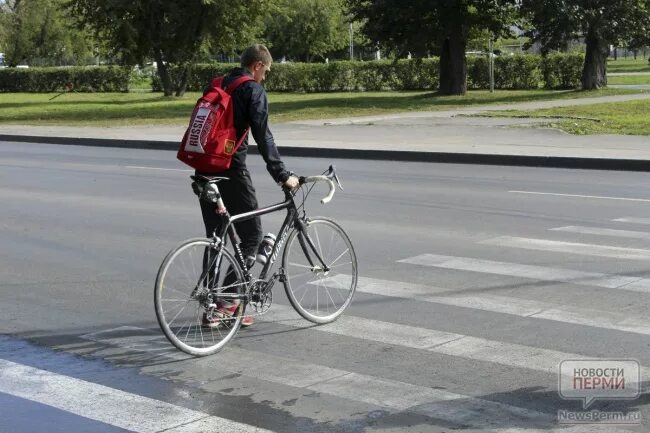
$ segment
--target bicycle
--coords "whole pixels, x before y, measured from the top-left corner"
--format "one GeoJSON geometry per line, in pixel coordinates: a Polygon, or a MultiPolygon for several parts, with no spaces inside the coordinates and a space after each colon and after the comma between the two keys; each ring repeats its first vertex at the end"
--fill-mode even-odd
{"type": "Polygon", "coordinates": [[[179,350],[194,356],[205,356],[219,352],[236,334],[249,307],[258,315],[265,313],[272,304],[272,289],[276,281],[282,282],[291,305],[306,320],[319,324],[329,323],[337,319],[350,304],[357,285],[357,260],[351,241],[341,226],[333,220],[324,217],[308,218],[304,203],[317,182],[326,182],[330,191],[321,203],[329,203],[336,189],[334,182],[343,190],[334,167],[330,167],[322,176],[299,177],[300,187],[295,193],[283,188],[286,201],[231,217],[221,199],[217,183],[228,179],[221,177],[190,176],[198,184],[200,199],[216,203],[217,212],[222,219],[220,233],[214,233],[213,238],[194,238],[186,240],[169,252],[162,262],[155,281],[154,298],[157,320],[167,339],[179,350]],[[288,211],[278,234],[270,256],[257,278],[253,278],[240,249],[234,223],[285,209],[288,211]],[[239,305],[232,315],[220,314],[218,306],[223,301],[239,305]],[[277,271],[267,276],[283,247],[281,264],[277,271]],[[302,204],[298,207],[294,198],[302,190],[302,204]],[[205,327],[206,317],[217,326],[205,327]],[[229,240],[234,252],[227,249],[229,240]],[[312,184],[306,193],[307,184],[312,184]]]}

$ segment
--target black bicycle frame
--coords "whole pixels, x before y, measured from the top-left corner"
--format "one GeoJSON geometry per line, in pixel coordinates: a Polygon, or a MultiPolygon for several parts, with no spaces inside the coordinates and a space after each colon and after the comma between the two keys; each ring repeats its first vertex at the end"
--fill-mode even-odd
{"type": "Polygon", "coordinates": [[[306,257],[311,266],[314,267],[314,261],[310,252],[316,257],[318,262],[322,265],[323,269],[326,273],[330,269],[324,261],[306,230],[305,223],[298,217],[298,213],[293,196],[289,191],[285,190],[285,201],[280,203],[237,215],[231,217],[227,211],[221,214],[223,219],[220,232],[214,234],[221,239],[224,244],[227,238],[231,240],[235,253],[236,259],[244,272],[246,280],[250,280],[251,277],[246,266],[245,260],[239,246],[239,241],[234,226],[235,223],[284,209],[287,209],[287,214],[276,239],[271,255],[264,266],[258,279],[265,280],[269,270],[275,261],[289,234],[292,227],[296,227],[298,231],[299,242],[306,257]]]}

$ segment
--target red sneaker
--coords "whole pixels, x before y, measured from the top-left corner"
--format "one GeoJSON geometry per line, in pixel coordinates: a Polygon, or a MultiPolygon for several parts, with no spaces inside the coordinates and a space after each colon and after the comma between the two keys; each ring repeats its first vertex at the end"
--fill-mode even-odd
{"type": "MultiPolygon", "coordinates": [[[[239,302],[231,303],[227,302],[217,303],[216,314],[222,318],[232,317],[236,312],[239,306],[239,302]]],[[[247,315],[242,317],[241,326],[246,327],[251,326],[254,322],[253,316],[247,315]]]]}

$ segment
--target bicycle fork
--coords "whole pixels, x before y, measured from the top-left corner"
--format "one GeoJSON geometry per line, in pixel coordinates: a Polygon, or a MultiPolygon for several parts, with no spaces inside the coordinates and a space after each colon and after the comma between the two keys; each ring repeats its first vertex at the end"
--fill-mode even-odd
{"type": "Polygon", "coordinates": [[[296,223],[298,230],[298,238],[301,248],[311,267],[312,272],[322,271],[324,275],[332,269],[327,265],[314,244],[313,241],[307,232],[307,225],[304,221],[299,219],[296,223]],[[315,265],[312,255],[316,257],[321,266],[315,265]]]}

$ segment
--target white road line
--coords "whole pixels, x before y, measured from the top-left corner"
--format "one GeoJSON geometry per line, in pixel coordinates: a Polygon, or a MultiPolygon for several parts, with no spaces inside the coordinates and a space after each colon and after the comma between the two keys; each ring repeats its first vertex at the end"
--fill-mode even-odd
{"type": "Polygon", "coordinates": [[[451,333],[381,321],[351,316],[344,314],[339,319],[332,323],[315,327],[312,323],[301,319],[293,308],[280,305],[274,305],[267,313],[261,316],[261,320],[279,322],[293,327],[302,328],[312,328],[313,330],[351,337],[364,339],[382,343],[417,349],[428,350],[465,337],[461,334],[451,333]]]}
{"type": "MultiPolygon", "coordinates": [[[[360,277],[357,284],[357,291],[390,297],[398,297],[415,300],[419,302],[428,302],[474,309],[531,318],[536,318],[626,332],[650,335],[650,322],[644,317],[637,317],[621,313],[581,308],[531,300],[486,294],[480,295],[467,294],[452,292],[443,288],[413,285],[406,285],[402,282],[385,280],[372,279],[360,277]],[[414,287],[412,291],[407,287],[414,287]]],[[[331,287],[337,287],[341,284],[332,281],[338,277],[331,277],[331,283],[331,287]]],[[[320,285],[328,285],[328,280],[321,280],[320,285]]],[[[342,276],[339,278],[344,279],[350,277],[342,276]]]]}
{"type": "MultiPolygon", "coordinates": [[[[268,355],[261,356],[257,353],[230,346],[217,355],[220,367],[227,371],[286,385],[302,388],[312,384],[347,374],[346,372],[322,366],[311,365],[278,358],[268,355]],[[276,365],[270,369],[268,363],[274,360],[278,361],[276,365]]],[[[152,335],[150,331],[135,327],[126,326],[81,336],[81,338],[137,351],[145,352],[177,360],[193,358],[178,351],[161,335],[152,335]]]]}
{"type": "MultiPolygon", "coordinates": [[[[287,386],[291,386],[377,406],[398,412],[407,411],[428,415],[450,422],[482,427],[493,424],[499,426],[511,424],[515,422],[553,422],[553,416],[535,411],[438,389],[331,368],[325,366],[297,361],[282,357],[250,351],[230,346],[212,357],[222,370],[287,386]]],[[[142,330],[143,335],[137,336],[132,335],[138,328],[122,327],[84,336],[88,339],[133,350],[149,352],[148,343],[154,354],[158,354],[165,337],[152,335],[148,330],[142,330]],[[126,331],[131,335],[124,337],[118,335],[126,331]]],[[[309,326],[303,319],[298,320],[309,326]]]]}
{"type": "Polygon", "coordinates": [[[487,260],[472,258],[430,254],[424,254],[401,260],[399,262],[439,268],[516,277],[545,281],[552,281],[640,292],[650,293],[650,279],[638,277],[572,270],[568,269],[487,260]]]}
{"type": "Polygon", "coordinates": [[[611,221],[618,222],[632,223],[641,224],[650,224],[650,218],[629,217],[625,217],[627,218],[622,218],[614,219],[611,221]]]}
{"type": "Polygon", "coordinates": [[[261,433],[270,431],[171,404],[158,400],[126,392],[90,382],[0,359],[0,392],[43,404],[124,429],[144,433],[151,433],[163,431],[178,433],[186,431],[195,431],[221,433],[240,432],[252,432],[261,433]]]}
{"type": "Polygon", "coordinates": [[[618,259],[643,260],[650,260],[650,250],[644,249],[627,248],[602,245],[567,242],[507,236],[502,236],[478,242],[481,244],[515,248],[557,252],[593,256],[610,257],[618,259]]]}
{"type": "Polygon", "coordinates": [[[646,232],[614,229],[582,226],[565,226],[563,227],[551,228],[550,231],[556,231],[583,234],[588,234],[602,236],[622,237],[625,238],[642,239],[646,240],[650,239],[650,233],[646,232]]]}
{"type": "MultiPolygon", "coordinates": [[[[495,363],[507,366],[535,370],[553,374],[557,374],[560,362],[569,359],[593,358],[582,355],[486,339],[424,328],[357,317],[344,314],[335,322],[315,327],[310,323],[300,319],[292,308],[274,304],[269,312],[261,317],[266,321],[272,321],[299,328],[309,328],[314,331],[329,333],[416,349],[473,360],[495,363]]],[[[644,367],[642,377],[650,377],[650,370],[644,367]]]]}
{"type": "Polygon", "coordinates": [[[650,202],[650,199],[618,197],[604,196],[583,195],[575,194],[552,193],[546,192],[522,191],[514,190],[509,191],[509,193],[527,194],[536,195],[541,195],[556,196],[567,197],[582,198],[599,199],[616,200],[627,201],[650,202]]]}
{"type": "Polygon", "coordinates": [[[136,166],[125,166],[123,167],[128,169],[151,170],[171,171],[186,172],[193,172],[193,170],[184,169],[164,168],[156,167],[136,166]]]}
{"type": "Polygon", "coordinates": [[[458,424],[487,428],[494,426],[501,426],[505,423],[515,423],[523,421],[527,423],[546,423],[553,422],[554,417],[547,414],[500,403],[429,388],[412,386],[407,391],[401,382],[374,379],[368,376],[351,373],[350,375],[321,383],[310,388],[316,391],[363,401],[367,403],[399,410],[413,412],[458,424]],[[406,391],[411,395],[402,395],[406,391]]]}

